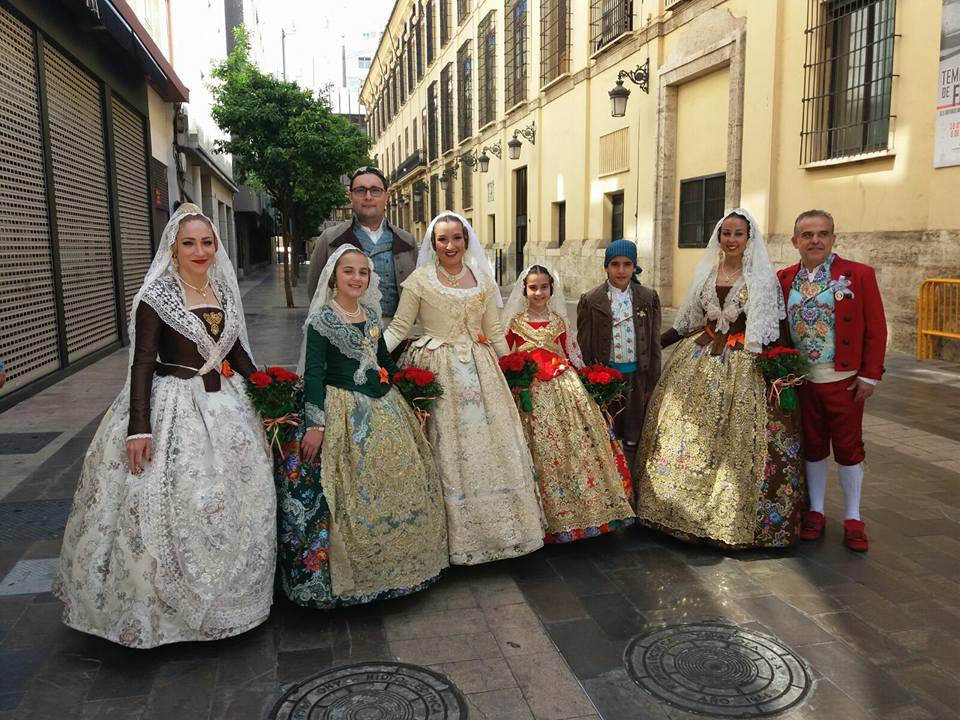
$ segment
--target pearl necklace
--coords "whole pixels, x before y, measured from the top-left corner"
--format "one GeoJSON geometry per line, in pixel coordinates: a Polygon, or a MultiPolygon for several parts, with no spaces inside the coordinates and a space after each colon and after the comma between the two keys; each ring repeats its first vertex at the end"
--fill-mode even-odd
{"type": "Polygon", "coordinates": [[[210,286],[210,281],[208,277],[205,285],[201,288],[199,288],[186,282],[178,273],[177,278],[182,284],[198,293],[202,297],[200,298],[206,299],[206,292],[210,286]]]}
{"type": "Polygon", "coordinates": [[[348,311],[339,304],[335,299],[331,298],[330,303],[345,317],[352,320],[354,319],[358,320],[362,317],[363,309],[359,304],[356,311],[348,311]]]}
{"type": "Polygon", "coordinates": [[[466,274],[468,270],[467,266],[464,263],[460,272],[455,275],[448,272],[438,263],[437,265],[437,269],[446,280],[454,287],[459,288],[460,281],[466,274]]]}

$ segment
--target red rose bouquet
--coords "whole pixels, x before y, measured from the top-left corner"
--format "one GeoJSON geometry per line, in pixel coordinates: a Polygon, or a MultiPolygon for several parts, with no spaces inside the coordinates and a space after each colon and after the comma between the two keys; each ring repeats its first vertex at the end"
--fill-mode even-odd
{"type": "Polygon", "coordinates": [[[592,398],[605,411],[610,403],[620,397],[627,391],[629,383],[619,371],[611,367],[595,364],[595,365],[578,370],[578,374],[583,385],[592,398]]]}
{"type": "Polygon", "coordinates": [[[509,354],[499,358],[499,365],[511,390],[517,397],[520,410],[528,413],[533,411],[532,400],[529,390],[539,369],[538,364],[528,352],[521,351],[509,354]]]}
{"type": "Polygon", "coordinates": [[[264,428],[268,434],[271,446],[276,447],[283,457],[281,430],[286,427],[296,427],[300,425],[299,407],[302,401],[303,384],[300,376],[281,367],[274,366],[252,374],[246,381],[247,392],[254,408],[261,417],[264,428]]]}
{"type": "Polygon", "coordinates": [[[799,400],[796,387],[802,383],[805,376],[809,369],[809,364],[806,358],[796,349],[778,346],[772,348],[756,357],[755,363],[770,387],[769,398],[776,396],[781,409],[787,412],[793,412],[798,406],[799,400]]]}
{"type": "Polygon", "coordinates": [[[408,402],[415,410],[425,412],[429,410],[435,400],[442,396],[444,391],[442,384],[438,381],[435,374],[429,370],[413,367],[407,367],[394,374],[393,379],[394,384],[408,402]]]}

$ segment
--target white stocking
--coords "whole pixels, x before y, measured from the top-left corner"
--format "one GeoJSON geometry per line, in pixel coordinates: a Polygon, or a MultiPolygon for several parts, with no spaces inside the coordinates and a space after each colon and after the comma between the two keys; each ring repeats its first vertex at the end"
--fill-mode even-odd
{"type": "Polygon", "coordinates": [[[805,465],[807,486],[809,495],[810,510],[823,514],[828,470],[828,462],[826,458],[818,461],[806,461],[805,465]]]}
{"type": "Polygon", "coordinates": [[[838,465],[838,474],[844,497],[845,513],[845,519],[851,519],[860,520],[860,501],[863,478],[863,467],[862,462],[851,466],[838,465]]]}

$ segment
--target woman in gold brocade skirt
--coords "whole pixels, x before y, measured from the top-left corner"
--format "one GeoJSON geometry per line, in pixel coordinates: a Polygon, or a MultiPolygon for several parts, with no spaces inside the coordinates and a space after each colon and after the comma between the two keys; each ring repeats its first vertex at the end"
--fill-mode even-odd
{"type": "Polygon", "coordinates": [[[680,341],[651,398],[635,470],[637,481],[637,514],[640,522],[686,540],[700,540],[736,548],[791,545],[796,539],[805,495],[798,416],[781,411],[775,398],[770,403],[765,382],[754,361],[763,346],[778,342],[784,312],[782,296],[759,229],[749,213],[737,208],[718,223],[672,330],[663,335],[664,346],[680,341]]]}

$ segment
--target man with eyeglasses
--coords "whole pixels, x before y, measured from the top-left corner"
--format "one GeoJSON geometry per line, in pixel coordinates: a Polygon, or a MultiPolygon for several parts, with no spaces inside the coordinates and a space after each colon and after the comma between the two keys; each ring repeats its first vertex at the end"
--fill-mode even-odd
{"type": "Polygon", "coordinates": [[[417,244],[410,233],[389,223],[385,218],[385,211],[389,196],[387,180],[381,170],[375,167],[360,167],[351,174],[349,191],[353,218],[324,230],[316,240],[310,260],[308,291],[312,297],[319,281],[319,277],[330,255],[340,246],[349,244],[359,248],[371,257],[375,271],[379,275],[382,297],[382,313],[385,326],[396,312],[402,283],[415,269],[417,257],[417,244]]]}

